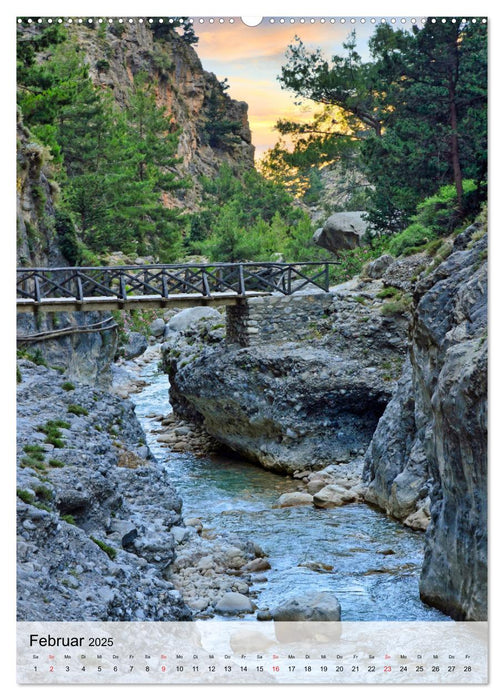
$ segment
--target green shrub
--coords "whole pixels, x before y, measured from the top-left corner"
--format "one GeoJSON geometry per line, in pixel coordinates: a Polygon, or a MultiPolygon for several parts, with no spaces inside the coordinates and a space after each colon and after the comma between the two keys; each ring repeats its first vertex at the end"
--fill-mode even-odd
{"type": "Polygon", "coordinates": [[[384,289],[377,293],[376,297],[382,299],[392,297],[396,297],[401,294],[400,293],[400,292],[397,288],[393,287],[385,287],[384,289]]]}
{"type": "MultiPolygon", "coordinates": [[[[445,236],[452,233],[461,220],[461,214],[457,210],[457,199],[456,190],[454,185],[444,185],[432,196],[427,198],[418,204],[417,209],[417,214],[414,219],[432,229],[437,236],[445,236]]],[[[474,205],[472,202],[477,191],[477,187],[475,182],[471,180],[464,180],[462,184],[463,190],[463,209],[465,213],[474,213],[474,205]]]]}
{"type": "MultiPolygon", "coordinates": [[[[424,250],[433,253],[438,239],[450,235],[462,221],[462,213],[458,211],[455,185],[444,185],[435,194],[418,203],[416,215],[412,217],[412,223],[402,232],[392,237],[389,241],[388,250],[395,256],[412,254],[424,250]]],[[[477,187],[473,180],[463,180],[463,210],[465,215],[476,214],[477,187]]]]}
{"type": "Polygon", "coordinates": [[[78,416],[82,415],[87,416],[89,411],[82,406],[77,404],[70,404],[68,407],[67,411],[78,416]]]}
{"type": "Polygon", "coordinates": [[[24,452],[29,455],[39,460],[43,460],[45,456],[45,449],[42,445],[36,444],[28,444],[23,447],[24,452]]]}
{"type": "Polygon", "coordinates": [[[17,367],[16,365],[16,383],[21,383],[22,381],[22,377],[21,372],[18,365],[17,367]]]}
{"type": "Polygon", "coordinates": [[[406,255],[409,253],[417,252],[418,248],[426,244],[436,237],[435,231],[419,223],[413,223],[402,232],[392,238],[389,243],[389,252],[396,257],[402,254],[406,255]]]}
{"type": "Polygon", "coordinates": [[[80,254],[78,240],[74,224],[70,214],[64,211],[57,210],[55,213],[55,228],[57,236],[57,242],[63,255],[71,265],[77,265],[79,262],[80,254]]]}
{"type": "Polygon", "coordinates": [[[411,297],[408,295],[404,295],[398,299],[388,302],[383,305],[381,309],[381,313],[386,316],[399,315],[404,313],[408,311],[411,300],[411,297]]]}
{"type": "Polygon", "coordinates": [[[60,518],[69,524],[74,525],[76,524],[74,516],[70,515],[71,514],[68,514],[64,515],[60,518]]]}
{"type": "Polygon", "coordinates": [[[53,492],[47,487],[42,485],[38,485],[35,489],[35,492],[38,497],[39,498],[43,500],[52,500],[53,494],[53,492]]]}
{"type": "Polygon", "coordinates": [[[30,361],[39,366],[43,366],[48,367],[46,360],[44,358],[40,349],[36,349],[35,351],[30,353],[25,349],[22,348],[17,351],[17,357],[20,358],[26,359],[30,361]]]}
{"type": "Polygon", "coordinates": [[[75,385],[72,383],[68,381],[65,381],[62,385],[62,389],[66,391],[71,391],[75,389],[75,385]]]}
{"type": "Polygon", "coordinates": [[[24,502],[28,504],[33,504],[34,500],[35,500],[33,494],[32,495],[29,491],[22,489],[18,489],[16,493],[19,498],[24,502]]]}
{"type": "Polygon", "coordinates": [[[69,423],[59,419],[57,420],[48,420],[45,425],[40,425],[36,428],[45,434],[46,434],[46,438],[45,442],[59,448],[61,448],[65,446],[60,429],[61,428],[69,429],[71,427],[69,423]]]}
{"type": "Polygon", "coordinates": [[[49,467],[50,466],[56,468],[61,468],[65,466],[65,463],[60,460],[53,458],[52,458],[48,460],[49,467]]]}
{"type": "Polygon", "coordinates": [[[45,471],[46,467],[45,463],[37,458],[31,457],[23,457],[20,461],[20,468],[32,468],[38,471],[45,471]]]}
{"type": "Polygon", "coordinates": [[[100,540],[92,536],[89,538],[102,549],[109,557],[112,561],[116,558],[117,552],[114,548],[100,540]]]}
{"type": "Polygon", "coordinates": [[[96,61],[95,66],[99,73],[100,72],[105,72],[109,70],[110,66],[109,62],[107,60],[103,59],[98,59],[100,60],[96,61]]]}

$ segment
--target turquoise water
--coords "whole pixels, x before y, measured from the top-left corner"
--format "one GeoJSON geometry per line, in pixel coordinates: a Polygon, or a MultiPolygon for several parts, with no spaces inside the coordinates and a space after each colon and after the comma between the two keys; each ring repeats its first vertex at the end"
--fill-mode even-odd
{"type": "Polygon", "coordinates": [[[418,579],[423,556],[423,535],[410,530],[365,504],[355,504],[328,510],[320,510],[309,507],[273,509],[273,505],[281,493],[296,490],[297,482],[289,477],[279,476],[249,463],[223,458],[198,458],[192,455],[172,453],[158,444],[151,430],[159,428],[159,424],[146,417],[150,414],[165,414],[170,411],[167,376],[158,371],[156,362],[143,368],[142,376],[148,383],[142,392],[132,397],[139,418],[146,432],[149,446],[159,462],[164,466],[183,501],[184,518],[201,517],[205,527],[221,533],[231,533],[251,540],[261,546],[268,556],[272,569],[265,572],[268,581],[254,584],[254,589],[258,594],[255,600],[259,608],[270,607],[286,596],[310,589],[329,590],[335,593],[341,604],[343,620],[355,621],[388,620],[448,620],[444,614],[423,604],[418,596],[418,579]],[[305,565],[314,562],[333,568],[329,570],[315,571],[305,565]]]}

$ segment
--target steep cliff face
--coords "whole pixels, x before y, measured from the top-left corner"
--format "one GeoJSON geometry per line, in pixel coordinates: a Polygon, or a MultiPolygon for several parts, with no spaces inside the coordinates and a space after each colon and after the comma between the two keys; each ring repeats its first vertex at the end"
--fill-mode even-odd
{"type": "Polygon", "coordinates": [[[56,238],[54,200],[54,195],[58,187],[50,178],[50,161],[48,151],[36,141],[22,123],[21,115],[18,114],[17,129],[17,178],[16,185],[17,207],[17,266],[59,266],[67,264],[59,248],[56,238]]]}
{"type": "Polygon", "coordinates": [[[487,294],[486,235],[471,248],[464,250],[463,245],[471,239],[467,233],[458,240],[458,248],[418,291],[419,298],[413,326],[412,363],[418,380],[417,399],[430,427],[426,445],[433,485],[431,496],[432,523],[427,535],[425,558],[420,583],[420,593],[423,600],[444,610],[457,619],[481,620],[487,617],[487,294]]]}
{"type": "MultiPolygon", "coordinates": [[[[181,208],[186,211],[196,211],[200,205],[202,188],[199,180],[200,176],[214,177],[225,162],[238,174],[254,166],[254,147],[251,142],[246,103],[233,100],[215,75],[204,70],[194,48],[174,30],[157,39],[147,25],[136,22],[99,28],[74,25],[66,27],[67,42],[76,43],[79,54],[87,65],[92,82],[105,93],[110,93],[121,109],[127,105],[136,76],[143,75],[155,94],[157,103],[171,119],[178,136],[178,156],[181,162],[173,168],[180,178],[187,178],[189,185],[177,191],[163,193],[163,204],[168,208],[181,208]]],[[[64,248],[58,238],[58,224],[56,211],[58,189],[56,173],[51,179],[51,157],[48,148],[44,148],[22,123],[22,115],[19,115],[17,192],[18,196],[18,266],[53,266],[66,264],[64,248]]],[[[19,28],[27,38],[35,38],[41,27],[34,24],[19,28]]],[[[50,54],[49,49],[40,49],[35,56],[41,66],[50,54]]]]}
{"type": "Polygon", "coordinates": [[[254,153],[247,113],[247,103],[234,100],[227,94],[215,75],[204,70],[195,49],[174,31],[157,40],[146,24],[135,23],[123,25],[118,37],[109,29],[105,41],[101,41],[96,30],[76,26],[71,30],[84,52],[93,84],[111,90],[118,105],[125,106],[136,74],[145,73],[153,85],[159,106],[163,106],[179,130],[178,155],[182,160],[177,169],[181,176],[189,175],[193,177],[193,186],[166,198],[166,206],[183,204],[188,211],[197,209],[201,190],[197,178],[202,175],[212,177],[217,173],[222,163],[227,163],[238,171],[254,167],[254,153]],[[212,136],[212,123],[217,117],[235,125],[231,139],[221,140],[212,136]]]}
{"type": "Polygon", "coordinates": [[[420,585],[421,599],[459,619],[480,620],[486,618],[487,520],[487,293],[486,234],[473,225],[455,240],[452,254],[416,286],[415,307],[410,330],[410,361],[405,368],[395,394],[381,419],[366,456],[364,479],[367,483],[366,499],[412,526],[425,527],[430,500],[431,521],[426,534],[426,550],[420,585]]]}

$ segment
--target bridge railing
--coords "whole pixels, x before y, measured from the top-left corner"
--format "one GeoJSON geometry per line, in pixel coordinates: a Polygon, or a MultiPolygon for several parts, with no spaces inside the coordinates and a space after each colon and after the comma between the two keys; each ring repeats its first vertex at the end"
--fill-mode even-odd
{"type": "Polygon", "coordinates": [[[329,290],[330,278],[329,269],[333,262],[317,262],[283,263],[261,262],[257,263],[233,263],[117,266],[113,267],[22,268],[17,269],[17,299],[41,303],[47,299],[66,299],[81,303],[94,298],[110,298],[125,301],[129,298],[143,296],[158,296],[163,300],[176,295],[190,294],[210,298],[214,295],[230,295],[242,297],[261,292],[289,295],[312,285],[325,291],[329,290]]]}

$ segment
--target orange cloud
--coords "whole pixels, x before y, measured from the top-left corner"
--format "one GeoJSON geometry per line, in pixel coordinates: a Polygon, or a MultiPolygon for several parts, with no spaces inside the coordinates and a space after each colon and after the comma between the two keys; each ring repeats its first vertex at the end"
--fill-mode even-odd
{"type": "MultiPolygon", "coordinates": [[[[288,20],[283,25],[277,21],[271,25],[266,19],[257,27],[248,27],[238,18],[231,24],[208,23],[208,17],[202,25],[195,17],[195,30],[199,38],[196,50],[205,68],[213,72],[221,79],[227,78],[230,86],[229,95],[235,99],[245,101],[249,106],[249,120],[256,149],[256,158],[260,157],[277,142],[279,135],[273,128],[278,119],[301,121],[309,119],[315,107],[313,103],[306,105],[304,109],[294,104],[294,94],[282,89],[277,78],[285,61],[285,51],[298,35],[310,50],[319,46],[327,57],[344,52],[342,44],[355,26],[348,23],[343,24],[317,21],[312,24],[308,21],[301,25],[298,18],[292,25],[288,20]]],[[[358,39],[365,45],[372,28],[356,27],[358,39]]]]}
{"type": "Polygon", "coordinates": [[[338,45],[347,37],[352,27],[345,24],[300,24],[298,20],[293,24],[288,23],[281,25],[277,23],[272,25],[264,22],[257,27],[247,27],[238,18],[234,25],[212,25],[206,24],[198,26],[196,21],[196,31],[199,37],[199,42],[197,47],[198,53],[202,59],[209,58],[232,61],[250,58],[255,59],[263,57],[283,57],[288,46],[297,35],[305,42],[315,46],[338,45]]]}

